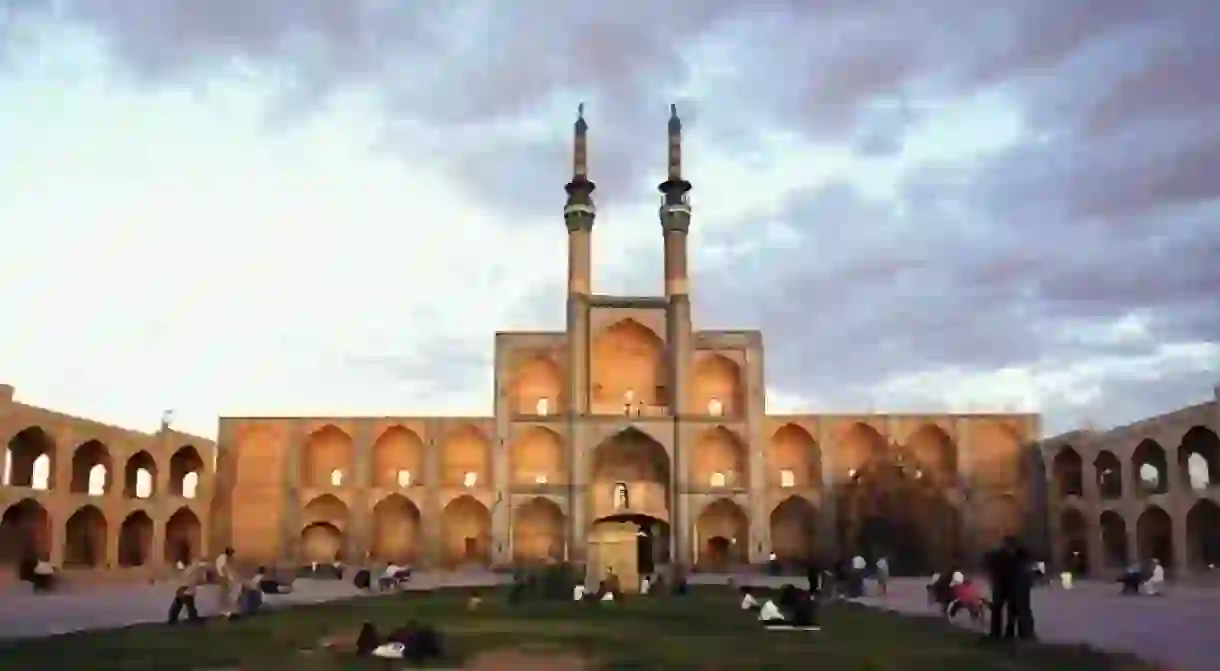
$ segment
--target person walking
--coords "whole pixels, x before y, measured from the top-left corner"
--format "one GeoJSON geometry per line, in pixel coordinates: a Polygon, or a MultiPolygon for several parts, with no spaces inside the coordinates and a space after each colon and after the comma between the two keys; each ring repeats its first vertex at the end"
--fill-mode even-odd
{"type": "Polygon", "coordinates": [[[886,596],[888,591],[888,583],[890,579],[890,567],[886,558],[882,556],[875,562],[875,577],[877,581],[880,593],[882,597],[886,596]]]}
{"type": "Polygon", "coordinates": [[[198,586],[204,582],[206,567],[200,562],[193,562],[188,565],[185,565],[178,575],[178,585],[168,613],[168,623],[172,625],[179,622],[183,610],[186,610],[188,622],[197,622],[201,621],[197,608],[196,595],[198,586]]]}
{"type": "Polygon", "coordinates": [[[224,551],[217,557],[214,563],[214,567],[216,574],[217,602],[217,608],[221,615],[227,618],[232,617],[233,609],[233,572],[232,559],[235,554],[233,547],[226,547],[224,551]]]}

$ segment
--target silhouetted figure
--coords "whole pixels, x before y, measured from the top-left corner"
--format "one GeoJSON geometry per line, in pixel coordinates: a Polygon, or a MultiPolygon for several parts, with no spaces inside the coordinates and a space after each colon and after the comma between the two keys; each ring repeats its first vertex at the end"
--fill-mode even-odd
{"type": "Polygon", "coordinates": [[[1034,638],[1034,626],[1031,607],[1032,580],[1029,554],[1014,537],[1007,537],[999,548],[989,553],[986,562],[992,587],[991,621],[990,636],[997,639],[1002,635],[1008,639],[1020,638],[1025,640],[1034,638]]]}

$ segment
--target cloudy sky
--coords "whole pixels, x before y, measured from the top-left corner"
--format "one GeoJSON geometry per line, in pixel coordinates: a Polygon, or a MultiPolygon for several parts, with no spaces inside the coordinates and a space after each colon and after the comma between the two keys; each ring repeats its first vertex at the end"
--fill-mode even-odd
{"type": "Polygon", "coordinates": [[[137,428],[154,428],[163,408],[176,408],[180,428],[212,435],[217,415],[488,413],[493,330],[562,327],[565,230],[561,216],[574,108],[585,101],[600,211],[595,235],[596,291],[653,294],[662,288],[655,184],[663,179],[667,105],[676,101],[687,125],[685,159],[696,212],[691,238],[699,326],[764,329],[772,411],[1040,409],[1053,433],[1087,422],[1109,426],[1208,399],[1220,376],[1220,157],[1220,15],[1209,0],[819,0],[409,3],[386,0],[4,0],[0,10],[0,380],[16,386],[19,400],[137,428]]]}

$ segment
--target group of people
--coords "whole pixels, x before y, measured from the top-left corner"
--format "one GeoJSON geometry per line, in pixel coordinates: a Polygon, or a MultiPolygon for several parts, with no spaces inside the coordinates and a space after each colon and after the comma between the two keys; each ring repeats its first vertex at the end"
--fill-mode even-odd
{"type": "Polygon", "coordinates": [[[1153,558],[1151,562],[1151,569],[1146,572],[1137,564],[1130,566],[1118,580],[1122,587],[1122,595],[1134,595],[1157,596],[1163,595],[1165,582],[1165,570],[1159,559],[1153,558]]]}
{"type": "Polygon", "coordinates": [[[195,622],[201,621],[197,600],[201,589],[208,587],[214,590],[216,610],[220,616],[227,618],[251,615],[263,607],[265,594],[288,594],[292,589],[291,583],[281,581],[261,566],[246,580],[240,579],[234,562],[235,550],[229,546],[211,562],[199,560],[191,562],[177,562],[177,585],[168,615],[168,623],[173,624],[179,623],[184,612],[188,621],[195,622]]]}

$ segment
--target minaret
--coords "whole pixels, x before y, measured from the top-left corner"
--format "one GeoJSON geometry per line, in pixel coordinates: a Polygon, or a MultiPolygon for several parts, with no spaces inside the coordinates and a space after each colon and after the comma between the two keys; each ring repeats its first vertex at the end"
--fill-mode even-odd
{"type": "Polygon", "coordinates": [[[569,234],[568,259],[568,294],[586,296],[590,293],[591,273],[591,237],[596,211],[592,198],[596,185],[587,177],[587,134],[588,126],[583,116],[583,103],[578,107],[578,118],[574,127],[573,170],[572,180],[564,187],[568,195],[564,210],[564,216],[569,234]]]}
{"type": "Polygon", "coordinates": [[[668,299],[667,334],[668,348],[668,406],[675,417],[674,456],[673,472],[676,478],[671,509],[676,520],[671,537],[671,556],[680,566],[691,562],[690,540],[684,531],[691,528],[690,508],[684,494],[690,487],[685,459],[690,438],[681,419],[691,414],[689,386],[693,335],[687,264],[687,241],[691,215],[689,195],[692,185],[681,177],[681,123],[676,111],[676,105],[671,105],[671,114],[668,125],[668,179],[658,187],[662,194],[659,213],[664,243],[665,294],[668,299]]]}
{"type": "Polygon", "coordinates": [[[571,513],[567,537],[568,561],[583,562],[587,523],[585,502],[577,499],[588,495],[584,416],[588,413],[589,371],[589,297],[591,289],[591,236],[596,212],[592,197],[595,186],[587,177],[587,124],[583,118],[583,103],[579,108],[574,130],[573,173],[571,181],[564,187],[568,195],[564,210],[564,216],[568,231],[567,359],[566,417],[570,450],[569,496],[571,513]]]}

